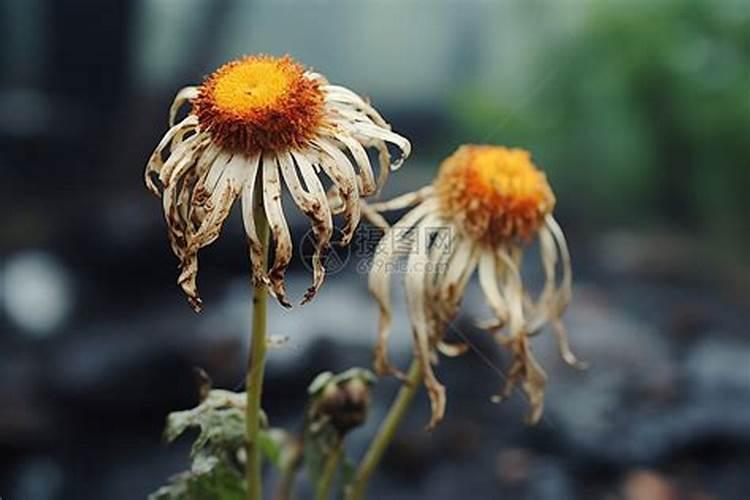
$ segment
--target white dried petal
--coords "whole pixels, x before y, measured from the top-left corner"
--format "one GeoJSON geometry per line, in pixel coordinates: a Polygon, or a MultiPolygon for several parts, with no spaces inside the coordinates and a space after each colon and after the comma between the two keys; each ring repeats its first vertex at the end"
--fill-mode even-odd
{"type": "Polygon", "coordinates": [[[390,159],[390,170],[397,170],[411,153],[411,145],[409,141],[403,137],[385,128],[365,122],[349,122],[341,120],[333,120],[334,124],[342,128],[357,137],[361,137],[367,139],[374,139],[391,143],[399,149],[400,153],[396,159],[390,159]]]}
{"type": "Polygon", "coordinates": [[[197,123],[197,117],[190,115],[169,129],[163,137],[151,155],[145,169],[144,178],[146,184],[149,190],[158,196],[160,193],[158,188],[153,182],[152,175],[159,175],[164,163],[163,156],[166,150],[171,146],[172,142],[177,135],[186,133],[186,132],[195,130],[197,123]]]}
{"type": "Polygon", "coordinates": [[[278,158],[282,175],[294,201],[303,213],[310,219],[315,240],[315,250],[312,258],[313,268],[313,285],[308,289],[302,302],[303,304],[312,299],[322,284],[325,276],[325,271],[322,261],[322,252],[328,247],[332,233],[332,218],[322,186],[312,170],[310,163],[306,159],[302,160],[304,167],[300,164],[300,170],[306,183],[311,182],[311,189],[309,193],[303,188],[299,180],[293,157],[290,153],[281,153],[278,158]]]}
{"type": "Polygon", "coordinates": [[[446,402],[445,389],[435,376],[431,364],[431,355],[433,346],[431,345],[427,319],[427,304],[425,299],[426,265],[429,259],[427,250],[424,245],[416,245],[412,250],[407,260],[407,267],[405,281],[406,298],[412,325],[412,330],[414,337],[414,354],[421,367],[425,386],[431,402],[432,414],[428,427],[430,429],[434,428],[442,419],[444,415],[446,402]]]}
{"type": "Polygon", "coordinates": [[[434,192],[434,188],[431,186],[427,186],[415,191],[401,195],[386,202],[373,203],[369,204],[372,209],[378,212],[398,210],[423,202],[431,196],[434,192]]]}
{"type": "Polygon", "coordinates": [[[169,123],[170,127],[173,126],[176,116],[180,109],[185,103],[194,99],[197,97],[199,92],[198,87],[193,86],[189,86],[181,89],[176,95],[170,108],[169,119],[169,123]]]}
{"type": "Polygon", "coordinates": [[[274,241],[274,257],[273,264],[268,272],[270,283],[279,303],[285,307],[291,307],[285,289],[284,276],[292,256],[292,244],[289,229],[283,211],[281,196],[281,182],[279,176],[279,169],[276,156],[264,155],[262,166],[263,198],[265,210],[269,225],[274,241]]]}
{"type": "Polygon", "coordinates": [[[344,217],[344,227],[342,230],[342,245],[348,244],[353,236],[359,222],[360,216],[360,208],[356,177],[354,170],[347,158],[345,163],[338,163],[336,159],[330,155],[330,150],[333,150],[345,157],[338,149],[329,145],[326,141],[312,141],[313,145],[327,154],[321,154],[320,161],[321,167],[334,183],[337,189],[337,196],[341,199],[344,217]]]}
{"type": "Polygon", "coordinates": [[[468,238],[456,237],[455,242],[456,248],[440,281],[436,286],[436,293],[439,299],[434,302],[433,307],[438,318],[444,322],[452,321],[456,314],[466,286],[477,264],[479,252],[478,245],[468,238]]]}
{"type": "Polygon", "coordinates": [[[187,235],[181,265],[181,273],[178,279],[178,284],[182,287],[194,309],[199,312],[201,306],[201,300],[197,290],[196,279],[198,268],[197,254],[200,249],[210,244],[217,239],[234,203],[242,188],[247,174],[246,159],[241,155],[234,155],[225,166],[221,176],[211,194],[206,206],[206,216],[201,222],[194,234],[187,235]]]}
{"type": "Polygon", "coordinates": [[[365,218],[369,222],[379,229],[383,231],[387,231],[390,227],[390,225],[385,218],[372,208],[368,203],[363,200],[360,200],[361,213],[365,218]]]}
{"type": "Polygon", "coordinates": [[[333,85],[326,85],[323,89],[325,92],[325,101],[348,105],[353,111],[358,111],[362,113],[373,122],[380,127],[389,128],[387,123],[374,107],[373,107],[358,95],[349,89],[341,86],[333,85]]]}
{"type": "Polygon", "coordinates": [[[336,139],[346,146],[359,167],[360,173],[360,178],[362,183],[361,196],[369,196],[377,191],[377,187],[370,161],[364,148],[359,142],[346,134],[335,135],[336,139]]]}
{"type": "Polygon", "coordinates": [[[369,289],[379,306],[378,338],[375,350],[375,369],[379,374],[394,373],[403,374],[390,363],[388,353],[388,342],[392,317],[390,294],[390,284],[391,270],[398,259],[412,248],[413,240],[408,237],[407,231],[415,225],[434,208],[434,204],[426,203],[416,207],[402,218],[397,231],[390,229],[384,233],[375,251],[368,278],[369,289]]]}
{"type": "Polygon", "coordinates": [[[437,342],[436,346],[439,352],[445,356],[450,357],[457,357],[462,355],[466,353],[469,349],[469,345],[464,342],[448,342],[444,340],[441,340],[437,342]]]}
{"type": "Polygon", "coordinates": [[[508,309],[510,336],[522,335],[525,325],[523,310],[523,288],[518,269],[516,264],[508,253],[506,249],[501,247],[496,252],[498,259],[498,274],[502,275],[503,281],[502,289],[508,309]]]}
{"type": "Polygon", "coordinates": [[[560,292],[558,302],[559,315],[561,314],[570,302],[572,294],[572,269],[571,260],[565,237],[560,227],[552,215],[547,215],[545,222],[546,226],[552,234],[559,248],[561,258],[562,272],[562,280],[559,288],[560,292]]]}
{"type": "Polygon", "coordinates": [[[265,267],[265,262],[267,258],[263,243],[258,234],[255,219],[255,212],[256,206],[262,207],[261,200],[255,200],[255,193],[256,183],[260,181],[259,174],[261,158],[261,154],[257,153],[248,159],[246,165],[248,170],[247,174],[247,178],[242,190],[241,196],[243,224],[248,241],[253,280],[254,285],[262,283],[270,288],[270,282],[265,267]]]}
{"type": "Polygon", "coordinates": [[[482,251],[480,255],[478,269],[479,283],[485,297],[496,318],[498,324],[505,324],[508,320],[508,308],[498,286],[498,273],[496,267],[496,257],[491,251],[482,251]]]}
{"type": "Polygon", "coordinates": [[[175,182],[175,178],[179,177],[189,168],[194,165],[197,160],[210,143],[210,139],[206,136],[202,134],[196,134],[179,144],[164,163],[159,174],[159,180],[162,185],[167,185],[175,182]]]}
{"type": "Polygon", "coordinates": [[[543,412],[544,400],[544,393],[547,377],[544,371],[533,355],[529,339],[525,335],[510,341],[509,346],[513,355],[513,360],[507,376],[507,380],[501,394],[503,398],[508,398],[516,384],[520,383],[528,399],[531,410],[528,417],[528,423],[533,424],[538,422],[543,412]]]}

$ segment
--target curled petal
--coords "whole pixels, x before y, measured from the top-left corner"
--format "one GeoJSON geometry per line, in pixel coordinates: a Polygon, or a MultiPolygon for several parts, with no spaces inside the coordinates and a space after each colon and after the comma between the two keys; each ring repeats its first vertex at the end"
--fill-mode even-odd
{"type": "MultiPolygon", "coordinates": [[[[322,221],[316,252],[322,252],[328,248],[333,229],[332,211],[327,203],[327,195],[323,186],[312,164],[302,155],[293,154],[298,164],[308,191],[312,197],[316,199],[321,208],[320,220],[322,221]]],[[[321,286],[325,275],[325,269],[321,268],[321,272],[316,279],[314,275],[314,285],[312,289],[309,289],[302,301],[303,304],[310,300],[321,286]]]]}
{"type": "MultiPolygon", "coordinates": [[[[224,176],[225,170],[234,156],[230,153],[223,150],[222,149],[212,167],[207,173],[199,189],[203,191],[203,196],[196,194],[195,202],[201,205],[205,205],[210,199],[210,194],[215,191],[220,179],[224,176]]],[[[237,155],[237,159],[241,156],[237,155]]]]}
{"type": "Polygon", "coordinates": [[[503,288],[509,314],[509,321],[510,337],[503,342],[512,350],[513,358],[505,387],[502,392],[504,397],[508,396],[515,385],[520,382],[529,401],[531,411],[528,419],[529,423],[536,423],[540,419],[543,409],[544,390],[546,383],[546,374],[533,355],[528,334],[524,329],[525,325],[523,313],[523,289],[517,265],[518,259],[514,259],[509,253],[515,253],[513,248],[509,249],[499,248],[496,254],[498,258],[497,264],[498,268],[504,267],[502,274],[504,279],[503,288]]]}
{"type": "Polygon", "coordinates": [[[378,181],[378,186],[382,188],[388,169],[398,169],[411,152],[411,144],[407,139],[391,131],[390,127],[377,112],[377,111],[359,97],[347,89],[329,88],[326,98],[332,123],[340,130],[344,130],[352,134],[364,145],[377,148],[380,154],[380,161],[381,171],[378,181]],[[399,149],[400,153],[396,159],[392,160],[385,142],[391,143],[399,149]]]}
{"type": "Polygon", "coordinates": [[[198,87],[189,86],[183,88],[177,93],[173,102],[170,108],[169,121],[170,128],[174,125],[175,118],[181,107],[188,101],[195,99],[199,94],[198,87]]]}
{"type": "Polygon", "coordinates": [[[196,278],[198,269],[197,254],[200,249],[212,243],[218,238],[224,222],[230,213],[231,208],[243,185],[247,174],[246,159],[241,155],[233,155],[223,167],[221,177],[217,182],[206,204],[206,215],[197,230],[186,238],[183,258],[181,264],[181,272],[178,282],[188,297],[189,301],[195,310],[199,311],[201,307],[201,300],[197,291],[196,278]]]}
{"type": "Polygon", "coordinates": [[[370,120],[377,125],[383,127],[389,127],[387,123],[374,107],[373,107],[361,97],[349,89],[341,86],[333,85],[327,85],[323,88],[326,93],[326,101],[330,102],[343,104],[349,107],[354,111],[361,112],[370,120]]]}
{"type": "Polygon", "coordinates": [[[428,303],[427,315],[428,325],[433,336],[430,341],[437,343],[437,349],[449,356],[457,355],[462,348],[461,344],[449,345],[442,341],[447,322],[441,313],[441,305],[440,289],[448,268],[448,264],[453,256],[457,246],[450,234],[446,235],[446,222],[436,214],[431,214],[430,220],[426,218],[422,226],[424,230],[423,240],[429,247],[429,253],[427,267],[429,273],[426,280],[425,291],[428,303]]]}
{"type": "Polygon", "coordinates": [[[194,131],[198,122],[196,116],[190,115],[177,124],[170,128],[161,140],[151,155],[147,163],[144,175],[144,179],[147,186],[150,191],[158,196],[161,193],[153,181],[153,175],[159,175],[164,164],[163,155],[170,150],[173,141],[176,137],[184,135],[185,133],[194,131]]]}
{"type": "Polygon", "coordinates": [[[523,334],[508,341],[508,346],[511,350],[513,358],[507,377],[505,385],[501,392],[502,399],[510,396],[516,384],[520,383],[528,399],[531,410],[527,419],[530,424],[534,424],[539,421],[543,412],[544,400],[544,393],[547,377],[544,371],[533,355],[529,338],[523,334]]]}
{"type": "Polygon", "coordinates": [[[505,324],[508,320],[508,308],[499,290],[495,255],[491,252],[484,251],[480,254],[478,272],[480,286],[489,305],[495,315],[496,323],[495,327],[505,324]]]}
{"type": "Polygon", "coordinates": [[[315,294],[322,284],[325,275],[325,271],[322,261],[322,251],[328,246],[332,233],[332,216],[326,200],[324,191],[308,160],[301,153],[302,162],[299,166],[306,184],[310,183],[309,192],[304,189],[299,180],[293,157],[290,153],[281,153],[278,158],[282,175],[293,199],[302,212],[306,214],[310,220],[315,238],[315,248],[312,260],[313,264],[313,286],[308,289],[302,303],[308,302],[315,294]]]}
{"type": "Polygon", "coordinates": [[[366,143],[376,148],[378,152],[379,171],[377,181],[378,189],[374,195],[379,195],[387,181],[390,173],[390,163],[391,165],[390,153],[384,141],[372,140],[366,143]]]}
{"type": "Polygon", "coordinates": [[[432,415],[427,429],[433,429],[442,419],[444,415],[446,402],[445,388],[437,379],[432,369],[431,362],[432,346],[430,342],[431,333],[428,328],[426,299],[425,294],[425,285],[427,277],[427,270],[428,256],[427,249],[422,245],[412,249],[408,257],[405,281],[405,289],[414,338],[414,354],[422,369],[425,385],[430,399],[432,410],[432,415]]]}
{"type": "Polygon", "coordinates": [[[567,330],[561,320],[558,319],[551,322],[553,331],[556,337],[561,356],[565,362],[569,365],[579,369],[584,369],[587,367],[587,363],[578,359],[572,351],[570,347],[567,334],[567,330]]]}
{"type": "Polygon", "coordinates": [[[272,289],[279,303],[285,307],[292,307],[285,292],[284,275],[292,256],[292,244],[289,229],[283,211],[281,196],[281,189],[277,159],[270,155],[264,155],[262,168],[263,194],[263,200],[266,214],[274,241],[274,259],[273,264],[268,274],[272,289]]]}
{"type": "Polygon", "coordinates": [[[563,359],[566,363],[580,369],[585,368],[586,364],[578,360],[570,348],[566,330],[561,320],[562,314],[571,300],[572,276],[569,254],[563,233],[550,214],[546,219],[546,223],[539,233],[542,265],[545,273],[545,286],[536,304],[532,306],[535,316],[529,323],[529,332],[532,333],[549,323],[557,339],[560,352],[563,359]],[[561,258],[562,277],[558,288],[556,272],[558,259],[558,247],[561,258]]]}
{"type": "Polygon", "coordinates": [[[386,202],[372,203],[369,206],[375,211],[380,212],[398,210],[420,203],[427,199],[434,192],[434,188],[431,186],[426,186],[416,191],[405,194],[392,199],[386,202]]]}
{"type": "Polygon", "coordinates": [[[327,200],[331,211],[333,215],[338,215],[346,211],[348,207],[347,206],[341,196],[340,196],[338,187],[334,184],[329,190],[326,195],[327,200]]]}
{"type": "Polygon", "coordinates": [[[185,202],[188,206],[186,219],[196,230],[200,225],[201,221],[205,218],[205,204],[209,197],[210,191],[205,187],[208,176],[213,174],[214,166],[222,172],[228,160],[228,156],[224,155],[220,147],[211,143],[201,155],[195,166],[195,178],[191,184],[191,188],[185,202]]]}
{"type": "Polygon", "coordinates": [[[321,85],[326,85],[328,84],[328,80],[321,74],[314,71],[309,70],[305,71],[304,76],[309,79],[317,82],[321,85]]]}
{"type": "Polygon", "coordinates": [[[241,195],[243,223],[248,242],[253,280],[253,284],[264,283],[269,289],[270,293],[274,294],[270,287],[270,281],[265,269],[265,262],[267,257],[263,243],[257,231],[255,220],[255,213],[256,207],[262,207],[262,200],[256,199],[256,187],[258,180],[261,158],[261,153],[256,153],[247,161],[247,178],[244,184],[241,195]]]}
{"type": "Polygon", "coordinates": [[[388,352],[388,343],[392,318],[392,309],[390,297],[390,290],[391,274],[389,270],[398,258],[397,252],[395,252],[394,235],[393,231],[386,231],[376,248],[368,278],[369,289],[379,306],[378,336],[375,347],[374,366],[376,373],[381,375],[398,373],[403,378],[403,373],[390,362],[388,352]]]}
{"type": "Polygon", "coordinates": [[[356,136],[383,141],[395,145],[399,150],[399,155],[394,159],[390,159],[390,170],[397,170],[411,153],[411,144],[407,139],[387,129],[365,122],[348,122],[336,121],[335,123],[356,136]]]}
{"type": "Polygon", "coordinates": [[[468,343],[460,342],[448,342],[444,340],[440,340],[437,344],[437,348],[440,353],[448,357],[456,357],[460,356],[464,354],[468,351],[469,347],[468,343]]]}
{"type": "Polygon", "coordinates": [[[434,203],[425,203],[415,208],[404,216],[400,222],[398,230],[390,229],[385,231],[375,251],[368,279],[369,288],[379,307],[378,337],[375,350],[375,370],[380,374],[396,374],[403,377],[403,373],[393,366],[389,360],[388,351],[388,342],[392,317],[390,294],[390,280],[392,268],[397,260],[411,250],[414,240],[408,236],[408,231],[434,208],[434,203]]]}
{"type": "Polygon", "coordinates": [[[379,229],[385,232],[390,228],[390,225],[385,218],[372,208],[368,203],[363,200],[360,201],[362,215],[364,216],[366,220],[379,229]]]}
{"type": "MultiPolygon", "coordinates": [[[[216,167],[223,171],[229,158],[226,155],[218,166],[212,159],[207,165],[206,159],[210,159],[210,154],[207,150],[201,156],[186,163],[176,172],[167,178],[162,195],[162,204],[167,225],[170,244],[174,254],[183,262],[190,241],[196,229],[191,218],[192,204],[185,205],[192,197],[203,171],[216,167]]],[[[198,227],[204,218],[199,218],[198,227]]]]}
{"type": "Polygon", "coordinates": [[[560,292],[558,302],[559,315],[563,313],[571,299],[572,291],[572,268],[570,255],[564,235],[561,228],[552,216],[548,215],[545,220],[546,224],[553,236],[559,248],[562,262],[562,278],[560,286],[560,292]]]}
{"type": "Polygon", "coordinates": [[[360,219],[360,208],[356,176],[350,162],[341,152],[326,141],[313,141],[314,146],[318,147],[323,153],[320,158],[320,165],[334,183],[337,189],[336,194],[341,200],[345,222],[343,230],[341,245],[347,245],[353,236],[360,219]],[[346,161],[341,163],[339,155],[346,161]]]}
{"type": "Polygon", "coordinates": [[[558,257],[557,248],[551,233],[545,226],[539,232],[540,250],[542,266],[545,277],[544,286],[535,303],[530,299],[526,301],[528,303],[531,316],[528,322],[527,330],[530,334],[534,334],[545,326],[551,319],[557,315],[556,310],[557,306],[555,300],[557,291],[556,282],[556,268],[558,257]]]}
{"type": "Polygon", "coordinates": [[[444,322],[452,321],[458,310],[466,286],[477,265],[479,252],[479,248],[471,239],[456,237],[455,248],[445,272],[436,286],[436,293],[439,298],[432,306],[437,316],[444,322]]]}
{"type": "Polygon", "coordinates": [[[369,159],[365,150],[359,142],[346,134],[342,134],[334,137],[346,146],[360,169],[360,177],[362,181],[362,185],[361,196],[369,196],[377,191],[377,186],[369,159]]]}
{"type": "Polygon", "coordinates": [[[387,130],[391,128],[376,109],[358,95],[346,88],[333,85],[326,86],[326,103],[332,111],[332,115],[338,115],[352,122],[362,122],[369,123],[387,130]]]}
{"type": "Polygon", "coordinates": [[[175,178],[181,176],[186,169],[194,165],[203,152],[210,145],[210,140],[207,136],[200,134],[196,134],[179,144],[172,152],[167,160],[163,165],[159,174],[159,180],[162,185],[173,184],[175,178]]]}
{"type": "Polygon", "coordinates": [[[337,119],[346,121],[350,123],[365,123],[389,130],[390,126],[376,111],[367,104],[364,105],[368,107],[376,114],[369,113],[365,109],[346,97],[339,94],[329,94],[326,99],[329,114],[337,119]]]}
{"type": "Polygon", "coordinates": [[[523,288],[518,267],[505,248],[499,248],[496,253],[498,259],[497,263],[498,269],[498,273],[504,278],[503,287],[503,293],[508,309],[510,335],[512,336],[523,334],[525,325],[523,310],[523,288]]]}

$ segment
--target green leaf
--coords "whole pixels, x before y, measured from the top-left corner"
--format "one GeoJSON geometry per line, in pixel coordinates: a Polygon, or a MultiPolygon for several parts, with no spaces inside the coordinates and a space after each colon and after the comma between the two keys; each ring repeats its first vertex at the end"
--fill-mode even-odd
{"type": "MultiPolygon", "coordinates": [[[[243,500],[245,496],[244,464],[245,460],[245,394],[222,390],[207,390],[201,403],[193,409],[171,413],[168,417],[164,435],[167,442],[172,442],[190,429],[199,429],[191,450],[192,465],[190,470],[172,477],[169,483],[151,495],[149,500],[243,500]]],[[[269,428],[265,415],[261,414],[260,446],[264,457],[283,472],[295,466],[294,461],[299,455],[299,445],[293,436],[283,430],[269,428]]]]}
{"type": "Polygon", "coordinates": [[[167,442],[172,442],[189,429],[196,428],[200,430],[191,450],[192,463],[190,471],[179,474],[171,478],[169,484],[161,488],[150,496],[149,500],[243,500],[245,496],[245,483],[243,471],[245,428],[244,429],[245,394],[221,390],[209,390],[204,395],[203,401],[193,409],[171,413],[168,417],[164,435],[167,442]]]}
{"type": "Polygon", "coordinates": [[[170,484],[161,488],[149,496],[149,500],[243,500],[245,496],[245,487],[243,478],[236,468],[224,463],[216,457],[201,455],[194,460],[191,471],[179,474],[170,479],[170,484]]]}
{"type": "Polygon", "coordinates": [[[165,432],[165,437],[168,442],[172,442],[189,428],[199,428],[199,435],[192,447],[191,456],[195,456],[200,450],[207,446],[216,449],[243,448],[245,431],[244,426],[245,394],[221,390],[211,390],[203,402],[193,409],[171,413],[168,417],[165,432]]]}

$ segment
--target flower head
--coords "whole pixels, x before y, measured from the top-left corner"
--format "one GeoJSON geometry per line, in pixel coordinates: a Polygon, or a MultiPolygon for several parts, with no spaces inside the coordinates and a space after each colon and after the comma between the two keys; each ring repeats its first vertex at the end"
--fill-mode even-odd
{"type": "Polygon", "coordinates": [[[255,56],[229,62],[210,75],[201,87],[193,102],[195,114],[204,130],[210,131],[214,142],[223,147],[252,154],[257,151],[282,151],[291,147],[303,147],[314,138],[324,119],[324,95],[318,82],[306,77],[304,68],[288,57],[276,58],[265,56],[255,56]]]}
{"type": "Polygon", "coordinates": [[[145,174],[147,187],[162,198],[172,249],[180,261],[181,272],[178,281],[195,309],[201,305],[196,283],[199,249],[216,240],[235,200],[240,197],[246,234],[249,242],[254,281],[267,284],[272,294],[284,305],[290,305],[284,288],[284,274],[292,256],[292,243],[282,204],[282,185],[286,186],[295,204],[310,220],[316,243],[313,259],[313,282],[302,302],[312,299],[325,277],[322,254],[328,246],[333,232],[333,214],[342,213],[344,218],[342,244],[348,243],[360,219],[360,198],[374,194],[383,185],[390,169],[398,168],[410,151],[409,141],[392,132],[390,127],[370,104],[348,89],[331,84],[321,75],[305,69],[289,57],[278,58],[260,55],[247,57],[224,65],[207,78],[201,86],[184,88],[178,93],[170,110],[170,127],[149,160],[145,174]],[[254,216],[260,211],[268,221],[274,242],[274,259],[270,271],[264,271],[263,247],[254,216]],[[374,148],[378,153],[380,170],[376,180],[366,148],[374,148]],[[176,123],[178,111],[186,103],[191,103],[191,110],[185,118],[176,123]],[[393,159],[386,144],[392,144],[400,151],[393,159]],[[330,179],[331,189],[326,193],[324,176],[330,179]]]}
{"type": "Polygon", "coordinates": [[[444,161],[434,184],[441,212],[445,217],[455,221],[470,237],[490,245],[498,245],[516,238],[529,241],[544,224],[544,219],[554,208],[555,198],[544,174],[532,164],[530,153],[524,150],[492,146],[463,146],[444,161]]]}
{"type": "Polygon", "coordinates": [[[530,421],[535,422],[541,417],[546,375],[532,354],[531,338],[549,324],[557,336],[563,358],[570,364],[579,364],[567,345],[566,333],[560,319],[570,300],[572,279],[569,254],[563,233],[551,213],[556,201],[544,174],[535,167],[527,151],[496,146],[463,146],[443,162],[433,185],[384,203],[370,205],[367,211],[376,213],[416,205],[392,228],[387,229],[376,250],[369,278],[370,289],[380,306],[379,339],[376,347],[375,366],[380,373],[400,373],[390,363],[387,352],[391,318],[389,283],[394,261],[404,254],[408,255],[405,277],[406,294],[413,331],[415,356],[420,363],[432,406],[432,427],[442,419],[445,407],[445,391],[432,370],[436,351],[450,356],[465,353],[466,345],[447,343],[444,339],[447,327],[457,314],[466,287],[475,273],[493,316],[484,324],[501,347],[511,350],[512,360],[501,396],[507,396],[519,382],[531,404],[530,421]],[[521,261],[525,247],[536,238],[539,242],[545,284],[540,294],[533,298],[524,285],[521,275],[521,261]]]}

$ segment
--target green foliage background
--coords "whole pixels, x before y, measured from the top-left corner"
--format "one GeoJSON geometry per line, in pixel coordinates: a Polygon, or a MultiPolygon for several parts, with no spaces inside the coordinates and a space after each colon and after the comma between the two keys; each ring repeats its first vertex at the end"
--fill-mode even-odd
{"type": "MultiPolygon", "coordinates": [[[[582,24],[571,31],[575,36],[559,36],[550,42],[518,48],[525,60],[522,76],[511,72],[490,82],[466,82],[465,90],[452,101],[451,113],[463,137],[528,147],[551,178],[563,203],[559,209],[579,211],[589,224],[662,225],[679,224],[738,252],[750,239],[750,212],[746,195],[750,187],[750,4],[737,0],[717,2],[674,0],[654,0],[586,2],[582,24]],[[515,90],[512,84],[520,79],[531,84],[515,90]]],[[[535,31],[553,39],[560,9],[550,13],[550,2],[529,2],[520,12],[541,22],[535,31]]]]}

